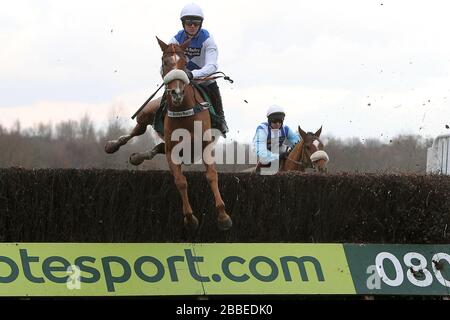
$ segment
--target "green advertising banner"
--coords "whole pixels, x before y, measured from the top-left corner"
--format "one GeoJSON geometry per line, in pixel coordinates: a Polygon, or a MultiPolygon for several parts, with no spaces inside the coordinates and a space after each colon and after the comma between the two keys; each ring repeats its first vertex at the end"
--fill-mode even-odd
{"type": "Polygon", "coordinates": [[[197,256],[208,257],[208,263],[199,264],[199,270],[202,274],[211,275],[211,281],[203,282],[204,289],[207,294],[323,294],[356,294],[343,249],[342,244],[202,244],[193,246],[197,256]]]}
{"type": "Polygon", "coordinates": [[[369,244],[365,245],[349,244],[343,244],[357,293],[362,294],[413,295],[450,295],[450,245],[385,245],[369,244]]]}
{"type": "Polygon", "coordinates": [[[63,243],[22,243],[18,244],[0,244],[0,296],[110,296],[119,295],[123,296],[140,295],[200,295],[204,294],[201,283],[195,280],[191,275],[191,269],[195,268],[194,264],[186,255],[185,250],[192,250],[192,245],[174,244],[91,244],[79,243],[75,244],[63,243]]]}
{"type": "Polygon", "coordinates": [[[0,247],[0,296],[117,296],[212,295],[251,294],[361,294],[450,295],[450,245],[384,245],[328,244],[249,243],[209,244],[161,243],[131,244],[102,243],[2,243],[0,247]]]}

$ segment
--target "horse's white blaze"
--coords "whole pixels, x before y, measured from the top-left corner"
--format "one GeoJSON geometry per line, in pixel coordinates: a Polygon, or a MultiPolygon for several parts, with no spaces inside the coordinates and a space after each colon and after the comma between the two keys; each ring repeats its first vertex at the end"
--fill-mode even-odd
{"type": "Polygon", "coordinates": [[[318,140],[314,140],[312,144],[317,148],[319,148],[320,142],[318,140]]]}
{"type": "Polygon", "coordinates": [[[176,84],[175,93],[177,94],[181,94],[182,90],[181,86],[181,82],[177,82],[176,84]]]}

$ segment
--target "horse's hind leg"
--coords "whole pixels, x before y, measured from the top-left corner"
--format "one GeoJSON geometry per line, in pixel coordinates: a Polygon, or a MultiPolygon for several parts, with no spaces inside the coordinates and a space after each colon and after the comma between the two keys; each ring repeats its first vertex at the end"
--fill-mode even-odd
{"type": "Polygon", "coordinates": [[[137,123],[133,130],[128,135],[124,135],[115,140],[111,140],[106,142],[105,147],[105,152],[110,154],[115,152],[119,150],[121,146],[125,145],[129,140],[136,136],[139,136],[145,133],[147,126],[153,124],[154,117],[156,112],[160,105],[161,99],[162,98],[158,98],[149,102],[146,106],[143,111],[138,114],[136,119],[137,123]]]}
{"type": "Polygon", "coordinates": [[[154,147],[152,150],[146,152],[138,153],[132,153],[129,158],[129,161],[131,164],[136,166],[141,164],[144,160],[150,160],[155,156],[158,154],[165,154],[165,143],[163,142],[154,147]]]}
{"type": "Polygon", "coordinates": [[[215,201],[215,205],[218,212],[218,225],[219,229],[224,230],[229,230],[232,226],[232,221],[230,217],[225,210],[225,205],[220,193],[218,186],[218,176],[217,171],[214,164],[205,164],[206,168],[206,177],[214,195],[215,201]]]}
{"type": "Polygon", "coordinates": [[[168,164],[175,181],[176,186],[181,196],[183,205],[184,224],[186,228],[193,231],[198,228],[198,220],[193,213],[193,211],[189,202],[187,190],[187,181],[184,175],[181,170],[181,165],[177,165],[172,162],[170,158],[170,152],[166,154],[168,164]]]}

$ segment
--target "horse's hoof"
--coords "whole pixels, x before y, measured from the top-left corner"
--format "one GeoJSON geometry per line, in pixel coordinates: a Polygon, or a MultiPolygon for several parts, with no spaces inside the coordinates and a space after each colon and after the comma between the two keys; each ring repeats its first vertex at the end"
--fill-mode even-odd
{"type": "Polygon", "coordinates": [[[137,166],[143,163],[144,159],[137,153],[132,153],[129,158],[129,162],[133,165],[137,166]]]}
{"type": "Polygon", "coordinates": [[[114,153],[119,150],[120,146],[119,144],[118,144],[114,141],[108,141],[105,145],[105,147],[104,148],[106,153],[110,154],[114,153]]]}
{"type": "Polygon", "coordinates": [[[224,219],[218,218],[218,226],[220,230],[224,231],[229,230],[232,226],[232,222],[231,218],[227,215],[226,216],[224,219]]]}
{"type": "Polygon", "coordinates": [[[192,213],[192,215],[184,217],[184,226],[185,226],[187,230],[191,231],[195,231],[198,227],[199,223],[198,224],[198,219],[192,213]]]}

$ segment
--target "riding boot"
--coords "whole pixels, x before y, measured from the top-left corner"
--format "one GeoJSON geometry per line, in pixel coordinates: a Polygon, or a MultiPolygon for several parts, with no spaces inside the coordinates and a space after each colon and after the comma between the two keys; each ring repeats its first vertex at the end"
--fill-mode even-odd
{"type": "Polygon", "coordinates": [[[225,138],[226,134],[229,130],[225,119],[222,102],[221,95],[219,89],[219,88],[216,82],[214,82],[206,86],[209,95],[211,99],[211,102],[214,107],[216,114],[219,118],[220,119],[219,128],[218,128],[222,133],[225,138]]]}

